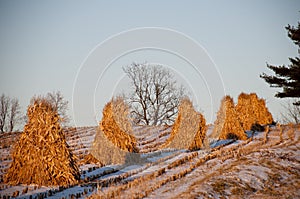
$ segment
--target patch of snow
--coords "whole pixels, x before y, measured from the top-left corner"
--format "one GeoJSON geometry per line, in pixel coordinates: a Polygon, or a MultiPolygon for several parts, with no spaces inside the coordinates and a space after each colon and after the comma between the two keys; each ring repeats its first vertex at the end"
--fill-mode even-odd
{"type": "MultiPolygon", "coordinates": [[[[116,165],[112,165],[110,166],[102,167],[94,170],[90,172],[86,172],[86,173],[81,175],[81,179],[86,179],[84,178],[88,177],[104,174],[106,172],[116,170],[120,167],[116,165]]],[[[87,166],[86,166],[88,168],[92,168],[87,166]]]]}
{"type": "Polygon", "coordinates": [[[213,148],[224,145],[227,145],[232,143],[236,141],[232,139],[227,139],[225,140],[218,140],[210,144],[210,147],[213,148]]]}
{"type": "Polygon", "coordinates": [[[171,155],[174,154],[175,151],[171,151],[173,152],[162,152],[158,154],[155,155],[157,156],[152,156],[147,158],[147,160],[151,162],[155,162],[158,161],[158,160],[171,155]]]}

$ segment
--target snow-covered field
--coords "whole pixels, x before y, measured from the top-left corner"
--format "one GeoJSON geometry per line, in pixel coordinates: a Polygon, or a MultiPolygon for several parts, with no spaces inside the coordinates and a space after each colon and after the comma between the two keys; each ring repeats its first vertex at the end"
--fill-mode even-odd
{"type": "MultiPolygon", "coordinates": [[[[88,197],[95,198],[101,197],[108,198],[114,197],[121,198],[238,198],[300,198],[300,128],[293,132],[289,129],[285,129],[281,141],[279,131],[276,127],[272,127],[266,139],[265,132],[255,133],[253,138],[246,141],[239,141],[229,140],[212,142],[211,149],[192,151],[169,149],[162,150],[158,147],[168,139],[171,129],[164,127],[151,127],[139,126],[134,128],[134,133],[138,141],[138,146],[141,152],[141,156],[148,161],[129,165],[108,165],[103,167],[93,164],[84,164],[80,166],[81,174],[81,182],[76,186],[67,188],[63,187],[39,187],[32,185],[9,186],[0,182],[0,198],[6,198],[14,195],[20,198],[84,198],[88,197]]],[[[83,127],[75,129],[69,129],[66,133],[67,142],[76,155],[81,159],[87,154],[95,137],[96,127],[83,127]]],[[[11,161],[10,156],[11,145],[18,139],[19,134],[1,134],[1,144],[0,175],[2,179],[11,161]]],[[[208,136],[213,128],[210,127],[207,134],[208,136]]]]}

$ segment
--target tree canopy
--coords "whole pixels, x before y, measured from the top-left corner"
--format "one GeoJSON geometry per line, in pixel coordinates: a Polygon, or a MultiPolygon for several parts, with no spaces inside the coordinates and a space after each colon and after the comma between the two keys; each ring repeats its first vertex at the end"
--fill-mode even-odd
{"type": "MultiPolygon", "coordinates": [[[[298,52],[298,57],[293,58],[289,58],[289,59],[291,63],[288,65],[276,66],[268,64],[267,65],[268,68],[272,70],[276,74],[274,75],[268,75],[264,73],[259,76],[262,78],[272,87],[282,88],[282,91],[275,93],[275,97],[281,98],[285,98],[289,97],[294,98],[300,98],[300,60],[299,56],[300,50],[300,23],[298,23],[298,27],[294,27],[289,25],[286,28],[288,32],[288,36],[294,43],[296,45],[299,47],[298,52]]],[[[296,100],[294,104],[299,106],[300,105],[300,101],[296,100]]]]}

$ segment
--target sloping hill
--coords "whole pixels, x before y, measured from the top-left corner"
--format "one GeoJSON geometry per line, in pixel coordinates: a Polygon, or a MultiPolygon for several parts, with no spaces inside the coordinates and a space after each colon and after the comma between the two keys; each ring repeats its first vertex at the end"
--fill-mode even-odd
{"type": "MultiPolygon", "coordinates": [[[[253,138],[245,141],[231,141],[214,143],[215,148],[211,149],[194,151],[178,150],[171,149],[159,150],[159,146],[168,139],[171,129],[167,127],[151,127],[139,126],[134,128],[134,133],[138,141],[138,146],[141,152],[141,158],[146,161],[128,165],[108,165],[104,167],[94,164],[86,164],[81,166],[81,181],[79,185],[71,187],[47,187],[27,186],[23,185],[10,187],[2,183],[0,193],[1,197],[16,195],[22,198],[48,197],[59,198],[83,198],[87,197],[96,198],[102,197],[107,198],[115,197],[120,198],[141,198],[145,197],[152,198],[192,198],[196,197],[207,198],[300,198],[300,192],[300,134],[299,130],[286,129],[281,136],[278,128],[272,127],[269,133],[255,133],[253,138]]],[[[81,160],[87,155],[93,141],[97,127],[70,128],[66,133],[68,143],[81,160]]],[[[5,173],[5,165],[9,164],[9,154],[11,142],[9,146],[1,149],[1,163],[2,173],[5,173]]],[[[1,140],[7,139],[8,135],[1,135],[1,140]]],[[[18,138],[16,133],[13,140],[18,138]]]]}

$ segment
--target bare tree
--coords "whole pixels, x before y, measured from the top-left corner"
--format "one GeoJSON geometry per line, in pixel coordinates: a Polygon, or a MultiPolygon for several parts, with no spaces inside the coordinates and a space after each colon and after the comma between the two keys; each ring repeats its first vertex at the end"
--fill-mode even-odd
{"type": "Polygon", "coordinates": [[[178,86],[176,81],[172,73],[168,70],[159,65],[153,65],[145,63],[141,64],[134,63],[131,65],[123,68],[124,71],[132,81],[133,91],[131,95],[129,100],[131,105],[133,119],[136,124],[155,125],[167,124],[169,125],[173,123],[178,111],[178,107],[180,100],[184,95],[184,91],[183,86],[178,86]]]}
{"type": "Polygon", "coordinates": [[[46,100],[48,100],[56,111],[57,111],[60,116],[61,120],[61,124],[64,126],[66,126],[68,124],[69,120],[69,118],[67,114],[68,105],[68,101],[64,99],[64,98],[61,92],[59,91],[55,91],[57,92],[51,92],[47,93],[46,98],[46,100]]]}
{"type": "Polygon", "coordinates": [[[16,125],[17,124],[21,122],[20,119],[21,121],[21,115],[19,101],[17,98],[15,98],[10,101],[9,119],[9,130],[11,133],[16,125]]]}
{"type": "Polygon", "coordinates": [[[6,120],[8,116],[9,105],[10,103],[10,98],[6,96],[3,93],[0,98],[0,130],[3,134],[4,130],[4,128],[6,124],[6,120]]]}
{"type": "Polygon", "coordinates": [[[1,132],[7,131],[12,132],[17,124],[20,123],[22,123],[22,118],[20,109],[21,109],[20,105],[19,104],[19,100],[16,98],[11,99],[9,96],[5,96],[3,93],[0,98],[0,128],[1,132]]]}
{"type": "Polygon", "coordinates": [[[300,106],[295,105],[297,101],[298,100],[293,100],[295,101],[290,102],[292,101],[287,102],[285,105],[282,105],[285,110],[285,112],[280,114],[284,123],[292,123],[299,124],[300,122],[300,106]]]}

